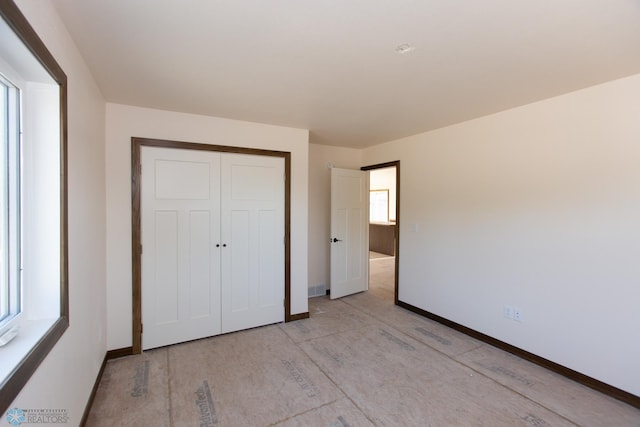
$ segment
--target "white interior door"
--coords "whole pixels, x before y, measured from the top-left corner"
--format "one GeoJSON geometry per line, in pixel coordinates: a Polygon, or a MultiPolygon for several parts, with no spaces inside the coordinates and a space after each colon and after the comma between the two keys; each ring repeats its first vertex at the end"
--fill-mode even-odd
{"type": "Polygon", "coordinates": [[[142,293],[143,349],[147,349],[219,334],[221,329],[220,274],[220,213],[220,153],[213,152],[149,147],[143,147],[141,154],[142,167],[141,188],[142,293]]]}
{"type": "Polygon", "coordinates": [[[222,158],[221,169],[222,237],[222,332],[229,332],[284,321],[284,250],[285,246],[284,223],[284,158],[278,157],[236,154],[224,154],[222,158]]]}
{"type": "Polygon", "coordinates": [[[331,281],[330,298],[334,299],[366,290],[368,286],[368,216],[367,212],[369,200],[368,193],[367,173],[363,171],[333,168],[331,174],[331,281]]]}

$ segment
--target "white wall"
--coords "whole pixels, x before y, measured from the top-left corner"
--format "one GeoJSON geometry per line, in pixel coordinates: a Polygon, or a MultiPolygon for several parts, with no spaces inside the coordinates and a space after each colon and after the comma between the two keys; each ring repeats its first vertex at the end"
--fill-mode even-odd
{"type": "Polygon", "coordinates": [[[329,240],[330,234],[330,179],[331,175],[326,163],[332,163],[336,168],[359,169],[362,165],[362,151],[357,149],[310,144],[308,169],[309,181],[309,247],[308,251],[309,267],[309,273],[308,282],[310,287],[324,285],[329,290],[330,266],[329,260],[330,252],[329,240]]]}
{"type": "Polygon", "coordinates": [[[400,300],[452,320],[640,396],[640,342],[638,338],[640,289],[640,119],[640,74],[479,119],[365,149],[365,164],[401,159],[400,300]],[[503,318],[503,304],[521,307],[525,319],[521,323],[503,318]]]}
{"type": "MultiPolygon", "coordinates": [[[[39,367],[10,407],[41,409],[66,409],[71,417],[67,425],[77,425],[80,420],[106,351],[105,307],[105,206],[104,125],[105,103],[93,79],[50,1],[36,0],[16,0],[17,4],[68,76],[68,135],[69,279],[70,327],[39,367]]],[[[4,413],[0,419],[0,425],[8,425],[4,413]]]]}
{"type": "Polygon", "coordinates": [[[307,130],[275,126],[211,117],[149,109],[108,103],[106,118],[107,232],[107,288],[108,350],[132,346],[132,316],[131,205],[131,137],[141,137],[220,145],[235,146],[291,152],[291,314],[307,312],[307,260],[308,134],[307,130]]]}

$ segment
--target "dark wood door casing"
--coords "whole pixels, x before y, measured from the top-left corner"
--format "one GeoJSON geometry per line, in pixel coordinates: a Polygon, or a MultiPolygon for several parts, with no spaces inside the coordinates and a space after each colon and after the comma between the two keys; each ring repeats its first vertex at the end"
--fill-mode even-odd
{"type": "Polygon", "coordinates": [[[141,150],[143,146],[179,149],[209,151],[255,155],[281,157],[285,159],[285,204],[284,208],[285,220],[285,252],[284,297],[285,322],[299,319],[301,315],[291,315],[291,252],[290,248],[291,198],[291,153],[279,151],[215,145],[156,139],[131,137],[131,186],[132,208],[132,353],[137,354],[142,353],[142,303],[141,246],[141,150]]]}

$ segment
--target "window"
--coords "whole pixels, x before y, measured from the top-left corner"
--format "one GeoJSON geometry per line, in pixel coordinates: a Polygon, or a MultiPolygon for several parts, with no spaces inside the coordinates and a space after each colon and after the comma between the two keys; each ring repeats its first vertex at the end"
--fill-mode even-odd
{"type": "Polygon", "coordinates": [[[58,341],[69,325],[67,240],[66,107],[67,82],[65,74],[13,1],[0,1],[0,142],[0,278],[0,343],[9,339],[19,326],[18,337],[0,347],[0,413],[4,413],[38,367],[58,341]]]}
{"type": "Polygon", "coordinates": [[[12,322],[20,312],[21,277],[20,268],[20,244],[21,240],[20,221],[20,121],[19,89],[0,73],[0,131],[2,143],[2,151],[0,157],[1,168],[0,177],[0,240],[1,244],[0,273],[0,345],[4,344],[3,337],[8,340],[8,334],[12,333],[12,322]]]}
{"type": "Polygon", "coordinates": [[[374,222],[385,223],[389,222],[389,189],[384,189],[382,190],[370,190],[370,204],[369,208],[370,214],[370,222],[374,222]]]}

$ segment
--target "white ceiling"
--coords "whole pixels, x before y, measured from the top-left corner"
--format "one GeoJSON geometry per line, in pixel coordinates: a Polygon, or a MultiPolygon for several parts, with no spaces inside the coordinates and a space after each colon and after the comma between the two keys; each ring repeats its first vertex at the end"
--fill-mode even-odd
{"type": "Polygon", "coordinates": [[[107,100],[111,102],[309,129],[313,143],[358,147],[364,147],[467,120],[640,72],[640,0],[187,0],[53,0],[107,100]],[[415,51],[399,55],[394,49],[405,42],[415,46],[415,51]]]}

